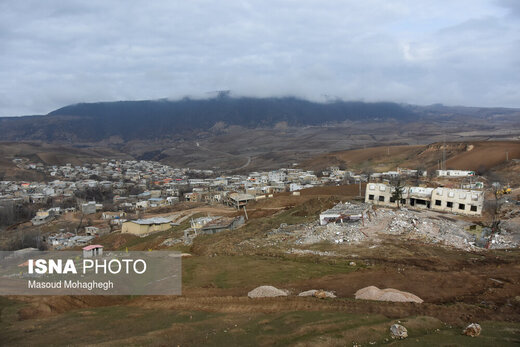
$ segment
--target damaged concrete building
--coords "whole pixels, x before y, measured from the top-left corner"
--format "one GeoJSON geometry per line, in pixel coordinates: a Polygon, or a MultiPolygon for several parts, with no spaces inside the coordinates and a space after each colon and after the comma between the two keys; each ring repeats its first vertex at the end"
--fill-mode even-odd
{"type": "MultiPolygon", "coordinates": [[[[413,209],[423,209],[467,215],[481,215],[484,203],[484,191],[457,189],[442,187],[433,188],[419,187],[411,187],[405,186],[402,190],[400,205],[413,209]]],[[[381,183],[369,183],[366,188],[365,201],[377,205],[393,207],[397,207],[397,202],[394,198],[395,187],[381,183]]]]}
{"type": "Polygon", "coordinates": [[[345,203],[339,203],[330,209],[325,211],[321,213],[319,217],[320,225],[326,225],[331,222],[335,223],[339,222],[341,223],[351,221],[358,221],[363,220],[368,211],[368,206],[364,204],[352,204],[347,202],[345,203]]]}

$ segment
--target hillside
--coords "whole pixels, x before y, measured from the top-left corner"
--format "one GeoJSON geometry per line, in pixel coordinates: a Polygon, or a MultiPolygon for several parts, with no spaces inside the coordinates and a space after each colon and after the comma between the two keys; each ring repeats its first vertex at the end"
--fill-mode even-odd
{"type": "Polygon", "coordinates": [[[439,164],[443,157],[443,149],[446,145],[446,168],[480,171],[491,169],[506,163],[506,159],[520,159],[520,141],[478,141],[474,142],[458,142],[436,143],[424,145],[383,146],[330,153],[326,155],[320,155],[303,162],[301,166],[319,170],[331,165],[343,166],[351,169],[384,171],[397,169],[395,167],[408,168],[437,169],[439,164]]]}

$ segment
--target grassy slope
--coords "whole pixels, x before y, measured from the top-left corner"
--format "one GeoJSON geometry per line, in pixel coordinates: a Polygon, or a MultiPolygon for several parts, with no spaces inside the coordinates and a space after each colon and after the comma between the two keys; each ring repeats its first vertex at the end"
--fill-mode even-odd
{"type": "Polygon", "coordinates": [[[81,309],[43,320],[28,320],[17,322],[13,310],[21,305],[1,298],[0,303],[1,314],[0,329],[4,346],[54,345],[71,345],[100,344],[109,346],[130,345],[207,345],[211,346],[234,345],[264,346],[279,345],[342,345],[356,343],[366,344],[371,343],[408,346],[426,345],[487,346],[507,346],[520,342],[520,323],[508,323],[482,322],[483,331],[481,336],[473,338],[460,335],[460,329],[446,325],[436,319],[428,317],[410,317],[399,321],[408,328],[409,338],[402,341],[394,341],[390,338],[389,326],[397,321],[375,314],[353,314],[337,312],[294,311],[268,314],[262,313],[217,313],[197,311],[172,311],[164,309],[147,309],[123,306],[115,306],[81,309]]]}

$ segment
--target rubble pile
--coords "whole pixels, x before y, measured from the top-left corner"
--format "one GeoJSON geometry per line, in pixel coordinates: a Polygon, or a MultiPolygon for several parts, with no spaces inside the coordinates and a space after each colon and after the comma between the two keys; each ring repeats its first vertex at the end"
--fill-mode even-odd
{"type": "Polygon", "coordinates": [[[499,249],[516,248],[520,246],[520,243],[516,240],[518,240],[518,237],[517,237],[513,234],[505,232],[500,232],[502,233],[493,234],[490,239],[488,246],[489,249],[499,249]]]}
{"type": "MultiPolygon", "coordinates": [[[[318,221],[310,223],[290,225],[282,224],[277,228],[270,230],[264,239],[243,240],[236,246],[249,248],[276,247],[290,245],[310,245],[325,242],[336,244],[358,244],[364,242],[380,243],[387,236],[395,235],[401,239],[416,240],[424,243],[444,245],[468,251],[472,251],[483,248],[512,248],[520,246],[520,233],[514,232],[508,232],[509,228],[518,224],[504,222],[504,227],[500,233],[492,235],[480,233],[470,232],[471,222],[453,218],[433,211],[413,211],[405,209],[399,210],[380,208],[374,211],[370,211],[363,220],[343,222],[331,222],[322,226],[318,221]]],[[[333,255],[326,252],[313,251],[294,248],[285,252],[292,254],[333,255]]]]}
{"type": "Polygon", "coordinates": [[[474,249],[476,239],[474,235],[468,233],[464,228],[467,223],[446,218],[427,212],[418,212],[405,209],[395,211],[390,209],[378,209],[372,218],[367,222],[367,226],[372,229],[381,234],[400,235],[406,238],[418,240],[428,243],[434,243],[446,245],[467,250],[474,249]]]}

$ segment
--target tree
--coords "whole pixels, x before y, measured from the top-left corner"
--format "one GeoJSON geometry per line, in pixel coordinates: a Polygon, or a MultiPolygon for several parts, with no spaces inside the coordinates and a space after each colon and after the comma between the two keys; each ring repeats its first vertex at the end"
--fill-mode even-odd
{"type": "Polygon", "coordinates": [[[500,225],[501,221],[500,216],[500,211],[502,206],[504,202],[503,193],[503,189],[505,185],[505,181],[503,177],[494,172],[488,171],[486,176],[487,176],[488,181],[492,182],[491,185],[493,188],[494,195],[495,197],[494,204],[492,212],[492,216],[491,227],[493,233],[496,233],[500,231],[500,225]]]}
{"type": "Polygon", "coordinates": [[[401,180],[399,179],[398,179],[394,181],[392,185],[393,190],[392,193],[392,199],[397,202],[397,208],[400,208],[400,203],[403,195],[404,189],[404,185],[401,184],[401,180]]]}

